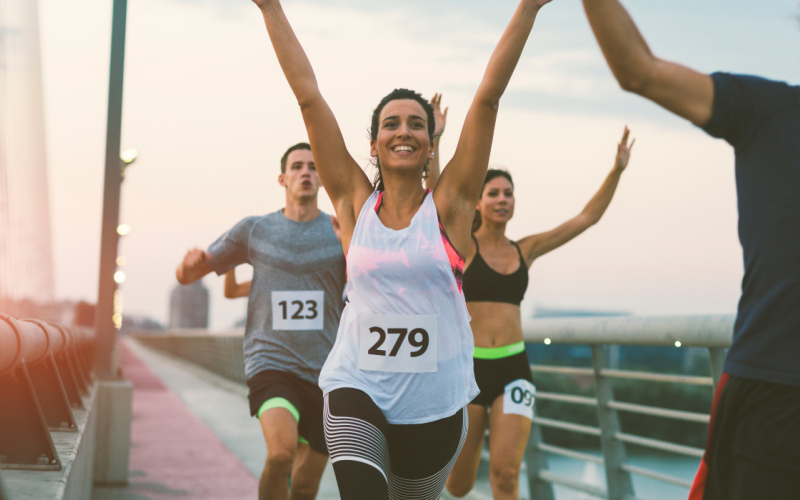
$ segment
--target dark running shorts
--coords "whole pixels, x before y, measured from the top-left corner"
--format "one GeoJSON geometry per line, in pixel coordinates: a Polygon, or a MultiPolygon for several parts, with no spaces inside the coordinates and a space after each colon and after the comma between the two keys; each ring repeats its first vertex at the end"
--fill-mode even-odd
{"type": "Polygon", "coordinates": [[[732,376],[724,374],[718,386],[713,405],[706,452],[689,498],[693,500],[800,500],[800,387],[778,384],[732,376]]]}
{"type": "Polygon", "coordinates": [[[290,402],[300,414],[298,425],[298,434],[307,441],[310,447],[318,452],[328,456],[323,427],[323,395],[321,389],[316,385],[301,379],[293,374],[276,370],[267,370],[259,372],[248,380],[250,410],[252,416],[256,416],[262,405],[267,401],[274,398],[283,398],[290,402]]]}
{"type": "Polygon", "coordinates": [[[527,355],[524,351],[514,355],[497,359],[473,359],[475,377],[480,393],[470,404],[490,407],[496,399],[504,394],[506,385],[517,380],[523,379],[533,383],[533,379],[527,355]]]}

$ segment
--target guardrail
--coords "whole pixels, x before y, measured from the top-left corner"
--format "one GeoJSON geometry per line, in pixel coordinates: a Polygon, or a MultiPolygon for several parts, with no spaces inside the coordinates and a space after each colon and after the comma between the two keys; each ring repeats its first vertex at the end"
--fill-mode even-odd
{"type": "MultiPolygon", "coordinates": [[[[554,500],[553,485],[560,485],[598,497],[613,500],[636,500],[631,474],[687,488],[691,486],[690,481],[628,463],[625,445],[633,445],[690,457],[703,457],[703,449],[624,432],[620,423],[619,412],[624,412],[708,424],[709,414],[623,402],[614,399],[613,380],[636,380],[649,383],[686,384],[714,388],[721,375],[726,348],[731,344],[734,316],[681,316],[677,317],[562,318],[538,319],[525,322],[523,328],[526,343],[550,345],[557,344],[589,345],[592,353],[592,367],[531,365],[535,380],[537,374],[586,377],[593,379],[594,397],[550,392],[537,392],[538,401],[551,401],[596,408],[598,426],[590,426],[561,419],[534,417],[531,434],[526,451],[524,468],[529,479],[530,499],[554,500]],[[708,349],[711,376],[707,377],[611,369],[607,348],[614,345],[699,347],[708,349]],[[548,455],[557,455],[605,466],[607,488],[585,483],[578,479],[557,474],[547,469],[548,455]],[[543,427],[599,437],[602,454],[598,456],[546,443],[542,439],[543,427]]],[[[187,360],[234,381],[245,383],[241,334],[211,334],[207,332],[186,331],[136,335],[137,341],[187,360]]]]}
{"type": "Polygon", "coordinates": [[[569,344],[590,345],[592,354],[592,368],[544,365],[531,365],[532,372],[569,376],[592,377],[595,397],[557,393],[537,392],[539,401],[550,401],[595,407],[599,426],[586,426],[566,420],[534,417],[531,435],[526,452],[526,470],[530,487],[530,497],[539,500],[550,500],[554,498],[552,485],[556,484],[610,500],[636,500],[631,473],[669,484],[690,488],[691,482],[668,474],[630,464],[627,459],[626,445],[630,444],[689,457],[702,458],[703,449],[627,433],[620,426],[619,411],[707,424],[710,417],[704,414],[616,401],[612,384],[614,380],[626,379],[654,383],[686,384],[715,387],[722,373],[725,351],[731,342],[734,316],[691,316],[681,317],[541,319],[528,321],[523,326],[525,342],[537,344],[569,344]],[[711,377],[704,377],[611,369],[607,349],[611,345],[629,345],[701,347],[708,349],[711,377]],[[605,466],[607,489],[550,472],[547,468],[547,455],[559,455],[605,466]],[[546,427],[595,436],[600,439],[602,457],[547,444],[542,440],[542,430],[546,427]]]}
{"type": "Polygon", "coordinates": [[[62,465],[50,432],[78,432],[72,408],[84,409],[83,395],[88,396],[92,382],[92,366],[94,351],[94,332],[89,329],[62,325],[31,319],[18,320],[0,313],[0,418],[0,469],[61,470],[62,465]]]}

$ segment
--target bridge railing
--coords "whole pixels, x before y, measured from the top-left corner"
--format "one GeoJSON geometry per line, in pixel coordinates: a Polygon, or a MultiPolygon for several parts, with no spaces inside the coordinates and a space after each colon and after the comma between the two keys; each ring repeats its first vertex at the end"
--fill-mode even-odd
{"type": "Polygon", "coordinates": [[[531,366],[535,380],[537,374],[592,378],[594,397],[552,392],[537,392],[536,399],[596,408],[598,426],[590,426],[573,422],[566,418],[543,418],[537,414],[534,418],[531,435],[526,452],[526,470],[530,487],[530,497],[539,500],[553,500],[553,485],[560,485],[598,497],[613,500],[636,500],[631,474],[689,489],[691,481],[658,471],[634,465],[627,460],[626,445],[632,445],[688,457],[701,458],[704,449],[625,432],[620,421],[620,412],[706,424],[710,421],[709,414],[670,409],[666,401],[659,407],[615,400],[613,384],[614,380],[636,380],[645,383],[674,384],[715,387],[721,375],[726,348],[731,344],[734,316],[688,316],[683,317],[560,318],[531,320],[525,323],[523,329],[526,343],[544,345],[572,344],[591,346],[591,367],[556,366],[535,364],[531,366]],[[709,377],[614,369],[609,361],[609,346],[657,346],[692,347],[709,349],[709,377]],[[552,454],[605,466],[606,488],[554,473],[547,468],[547,458],[552,454]],[[549,444],[542,439],[542,428],[547,428],[593,436],[600,439],[601,456],[549,444]]]}
{"type": "MultiPolygon", "coordinates": [[[[704,449],[624,431],[619,412],[637,415],[704,424],[709,422],[709,414],[670,408],[668,400],[655,406],[617,400],[614,396],[614,382],[624,380],[638,381],[644,384],[676,384],[707,387],[711,391],[721,376],[725,352],[731,341],[734,316],[678,316],[672,317],[566,318],[538,319],[525,322],[523,326],[525,343],[544,346],[563,344],[589,346],[591,353],[591,366],[582,367],[535,364],[531,366],[535,383],[538,375],[592,379],[593,396],[555,392],[537,391],[536,398],[540,401],[594,408],[598,425],[588,425],[570,420],[567,415],[550,418],[536,413],[526,451],[524,468],[529,479],[530,499],[550,500],[554,498],[553,485],[564,486],[596,497],[614,500],[637,500],[631,476],[636,475],[686,488],[692,484],[686,479],[632,464],[628,459],[626,446],[633,445],[687,457],[702,458],[704,449]],[[616,369],[608,354],[612,346],[663,346],[704,348],[708,350],[710,376],[699,376],[616,369]],[[556,455],[604,466],[607,487],[586,483],[577,478],[565,476],[548,469],[548,456],[556,455]],[[597,437],[600,442],[600,455],[545,442],[542,429],[552,429],[597,437]]],[[[142,343],[187,360],[234,381],[245,383],[241,333],[211,334],[207,332],[186,330],[159,335],[135,335],[142,343]]]]}
{"type": "Polygon", "coordinates": [[[94,332],[90,329],[62,325],[31,319],[15,319],[0,313],[0,469],[47,470],[61,471],[62,464],[51,433],[56,432],[78,433],[78,429],[73,409],[85,409],[84,396],[89,396],[93,381],[94,332]]]}

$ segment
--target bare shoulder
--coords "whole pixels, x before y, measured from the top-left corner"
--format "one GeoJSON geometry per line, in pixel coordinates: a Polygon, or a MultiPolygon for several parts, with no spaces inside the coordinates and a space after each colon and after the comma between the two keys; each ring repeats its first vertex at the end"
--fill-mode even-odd
{"type": "Polygon", "coordinates": [[[530,266],[536,258],[536,249],[541,239],[542,234],[533,234],[525,237],[515,242],[528,266],[530,266]]]}

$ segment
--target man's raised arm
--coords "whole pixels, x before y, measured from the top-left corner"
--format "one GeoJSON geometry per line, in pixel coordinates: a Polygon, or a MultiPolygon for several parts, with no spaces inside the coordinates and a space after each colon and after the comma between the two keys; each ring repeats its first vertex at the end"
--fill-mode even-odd
{"type": "Polygon", "coordinates": [[[662,60],[654,56],[628,13],[618,0],[582,0],[589,21],[602,51],[617,81],[624,90],[633,92],[653,101],[661,106],[699,126],[703,126],[711,119],[713,107],[713,83],[710,76],[672,62],[662,60]]]}

